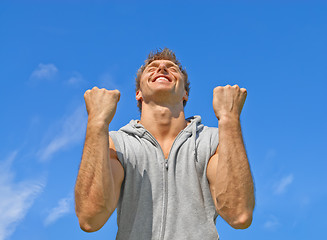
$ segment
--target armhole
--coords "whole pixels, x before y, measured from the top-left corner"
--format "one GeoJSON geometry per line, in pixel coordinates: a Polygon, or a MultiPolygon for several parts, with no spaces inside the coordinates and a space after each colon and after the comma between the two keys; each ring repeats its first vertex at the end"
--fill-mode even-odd
{"type": "Polygon", "coordinates": [[[210,155],[206,161],[205,164],[205,172],[207,176],[207,173],[209,162],[214,155],[216,154],[218,146],[219,141],[218,132],[218,128],[210,127],[208,127],[207,132],[208,130],[207,134],[211,137],[209,137],[209,143],[207,143],[211,146],[209,147],[210,153],[210,155]]]}
{"type": "Polygon", "coordinates": [[[207,158],[205,164],[205,173],[207,176],[207,171],[209,163],[212,157],[216,154],[218,146],[219,139],[218,134],[218,128],[216,127],[204,127],[206,128],[204,133],[206,137],[207,149],[208,152],[206,156],[207,158]]]}
{"type": "Polygon", "coordinates": [[[219,141],[219,132],[218,134],[219,129],[217,128],[212,127],[211,130],[211,154],[210,158],[211,157],[216,153],[218,147],[219,141]]]}
{"type": "Polygon", "coordinates": [[[119,145],[120,141],[116,138],[120,138],[117,136],[117,132],[112,132],[114,131],[110,132],[109,131],[109,135],[113,142],[116,150],[117,156],[118,159],[125,171],[125,166],[123,154],[122,148],[120,144],[119,145]]]}

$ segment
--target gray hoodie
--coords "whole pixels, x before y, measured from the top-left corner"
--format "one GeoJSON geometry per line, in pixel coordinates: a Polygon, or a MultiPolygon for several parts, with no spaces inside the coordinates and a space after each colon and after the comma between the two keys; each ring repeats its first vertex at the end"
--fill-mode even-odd
{"type": "Polygon", "coordinates": [[[120,197],[117,208],[117,216],[118,230],[116,239],[123,240],[180,240],[184,239],[191,240],[215,240],[219,238],[215,225],[217,214],[210,191],[206,173],[208,160],[215,153],[218,143],[218,129],[204,126],[199,115],[188,119],[191,123],[178,134],[171,148],[168,159],[165,159],[162,149],[154,137],[137,121],[133,120],[118,131],[111,131],[110,135],[115,145],[118,157],[124,169],[125,178],[122,184],[120,197]]]}

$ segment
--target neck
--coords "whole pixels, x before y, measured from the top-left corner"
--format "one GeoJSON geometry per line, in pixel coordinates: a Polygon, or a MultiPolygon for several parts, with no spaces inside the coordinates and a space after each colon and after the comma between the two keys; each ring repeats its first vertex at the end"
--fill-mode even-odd
{"type": "Polygon", "coordinates": [[[159,142],[171,139],[175,139],[179,132],[185,128],[187,124],[184,112],[183,105],[172,106],[168,106],[154,105],[152,106],[147,104],[143,104],[142,107],[141,120],[140,122],[159,142]]]}

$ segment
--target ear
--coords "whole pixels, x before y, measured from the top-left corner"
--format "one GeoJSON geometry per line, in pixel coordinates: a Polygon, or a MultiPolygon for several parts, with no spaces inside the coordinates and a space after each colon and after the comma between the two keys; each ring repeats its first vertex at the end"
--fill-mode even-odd
{"type": "Polygon", "coordinates": [[[136,100],[139,101],[143,100],[142,92],[139,90],[137,90],[136,93],[136,100]]]}
{"type": "Polygon", "coordinates": [[[183,101],[188,101],[188,93],[189,92],[185,91],[185,95],[183,97],[183,101]]]}

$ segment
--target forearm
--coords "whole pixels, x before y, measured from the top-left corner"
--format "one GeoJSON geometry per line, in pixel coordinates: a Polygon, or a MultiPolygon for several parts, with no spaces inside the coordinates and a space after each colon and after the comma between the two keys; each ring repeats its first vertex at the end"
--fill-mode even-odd
{"type": "Polygon", "coordinates": [[[243,141],[239,118],[233,118],[229,119],[223,118],[219,120],[219,135],[218,158],[215,187],[217,208],[220,215],[229,222],[235,225],[236,228],[246,228],[252,219],[252,212],[254,208],[254,189],[252,176],[243,141]]]}
{"type": "Polygon", "coordinates": [[[109,218],[114,209],[114,203],[116,198],[114,188],[114,184],[109,161],[109,145],[108,126],[99,122],[93,122],[89,120],[88,122],[85,141],[82,158],[75,188],[75,199],[76,213],[80,220],[82,226],[83,222],[87,222],[86,225],[92,225],[92,228],[100,228],[105,221],[109,218]]]}

